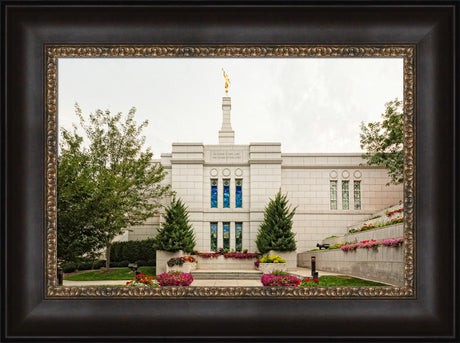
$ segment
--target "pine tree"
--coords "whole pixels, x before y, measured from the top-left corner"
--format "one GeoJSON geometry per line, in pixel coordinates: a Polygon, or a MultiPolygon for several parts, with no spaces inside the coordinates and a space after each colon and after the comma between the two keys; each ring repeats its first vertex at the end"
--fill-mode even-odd
{"type": "Polygon", "coordinates": [[[266,253],[271,250],[282,251],[295,251],[296,249],[295,235],[292,231],[293,217],[295,213],[295,207],[291,212],[291,208],[288,205],[287,195],[282,195],[280,190],[274,199],[271,199],[265,209],[264,220],[258,231],[256,242],[258,249],[261,253],[266,253]]]}
{"type": "Polygon", "coordinates": [[[196,243],[194,233],[192,227],[189,223],[188,210],[180,199],[173,199],[170,205],[166,208],[165,221],[155,238],[153,246],[155,250],[162,250],[174,252],[182,250],[188,253],[192,253],[196,243]]]}

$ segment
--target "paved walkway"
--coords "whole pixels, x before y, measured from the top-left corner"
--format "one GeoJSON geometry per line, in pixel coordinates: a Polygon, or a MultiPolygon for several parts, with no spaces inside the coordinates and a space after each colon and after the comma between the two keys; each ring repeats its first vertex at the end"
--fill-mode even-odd
{"type": "MultiPolygon", "coordinates": [[[[260,280],[247,280],[241,279],[237,280],[225,279],[226,280],[218,279],[197,279],[199,280],[194,280],[191,286],[202,287],[241,287],[262,286],[260,280]]],[[[128,280],[116,280],[94,281],[72,281],[64,280],[63,283],[64,286],[111,286],[120,285],[124,286],[128,280]]],[[[298,268],[291,270],[289,272],[300,277],[306,277],[311,275],[311,270],[308,268],[298,268]]],[[[319,276],[328,275],[343,275],[336,273],[319,271],[319,276]]]]}

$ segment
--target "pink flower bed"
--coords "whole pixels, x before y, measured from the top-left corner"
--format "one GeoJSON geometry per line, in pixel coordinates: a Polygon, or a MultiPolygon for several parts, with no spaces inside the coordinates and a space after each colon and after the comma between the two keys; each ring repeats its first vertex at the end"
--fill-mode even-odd
{"type": "Polygon", "coordinates": [[[388,217],[392,216],[393,214],[403,212],[404,210],[404,208],[400,208],[398,209],[394,209],[396,210],[389,211],[386,213],[388,217]]]}
{"type": "Polygon", "coordinates": [[[299,285],[301,283],[300,279],[294,276],[290,275],[280,276],[276,276],[272,274],[265,274],[261,277],[261,281],[264,287],[265,286],[291,286],[295,287],[299,285]]]}
{"type": "Polygon", "coordinates": [[[193,274],[187,273],[173,272],[169,272],[167,273],[163,273],[157,276],[156,279],[160,286],[188,286],[192,283],[194,279],[192,275],[193,274]]]}
{"type": "Polygon", "coordinates": [[[379,241],[373,240],[374,239],[362,241],[358,243],[348,244],[341,246],[340,249],[345,252],[352,250],[356,250],[358,248],[370,248],[377,249],[379,245],[380,246],[398,247],[402,245],[403,243],[403,238],[396,238],[398,239],[391,238],[393,239],[388,239],[379,241]]]}

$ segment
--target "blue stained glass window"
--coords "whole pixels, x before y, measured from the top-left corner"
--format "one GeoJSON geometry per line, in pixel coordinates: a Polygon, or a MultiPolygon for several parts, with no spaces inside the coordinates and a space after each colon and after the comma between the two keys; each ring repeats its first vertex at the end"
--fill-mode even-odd
{"type": "Polygon", "coordinates": [[[217,198],[218,194],[217,187],[218,182],[217,179],[211,179],[211,207],[213,208],[217,208],[217,198]]]}
{"type": "Polygon", "coordinates": [[[241,208],[242,206],[242,179],[237,179],[235,180],[236,190],[236,200],[235,207],[237,208],[241,208]]]}
{"type": "Polygon", "coordinates": [[[217,224],[216,222],[212,222],[211,224],[210,222],[210,245],[211,251],[216,251],[217,249],[217,224]]]}
{"type": "Polygon", "coordinates": [[[241,252],[242,250],[242,224],[241,222],[237,222],[236,224],[235,222],[235,247],[236,251],[241,252]]]}
{"type": "Polygon", "coordinates": [[[224,179],[223,182],[223,207],[225,208],[229,208],[230,206],[230,179],[224,179]]]}
{"type": "Polygon", "coordinates": [[[230,224],[231,223],[225,222],[223,224],[223,248],[226,249],[230,249],[230,224]]]}

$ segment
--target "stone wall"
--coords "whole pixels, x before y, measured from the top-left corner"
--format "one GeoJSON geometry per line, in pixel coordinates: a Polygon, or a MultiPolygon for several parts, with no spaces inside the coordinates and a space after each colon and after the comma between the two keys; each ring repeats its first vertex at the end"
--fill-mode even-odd
{"type": "Polygon", "coordinates": [[[156,253],[156,275],[158,275],[167,271],[167,263],[171,258],[176,257],[180,257],[184,256],[184,255],[183,251],[173,252],[172,252],[157,250],[156,253]]]}
{"type": "Polygon", "coordinates": [[[355,250],[344,252],[339,249],[309,252],[298,254],[298,267],[304,267],[311,268],[311,257],[316,256],[316,267],[321,277],[321,271],[325,271],[334,272],[376,281],[397,286],[404,286],[404,246],[396,247],[379,246],[377,250],[365,248],[358,248],[355,250]]]}
{"type": "Polygon", "coordinates": [[[381,240],[395,238],[400,238],[404,236],[404,224],[400,223],[383,227],[360,232],[337,237],[335,237],[323,240],[322,243],[327,243],[331,245],[339,244],[348,242],[351,243],[374,239],[375,240],[381,240]]]}
{"type": "Polygon", "coordinates": [[[198,256],[193,256],[198,260],[197,267],[198,270],[256,270],[254,263],[258,258],[248,259],[242,259],[226,258],[223,256],[219,256],[216,258],[205,258],[198,256]]]}

